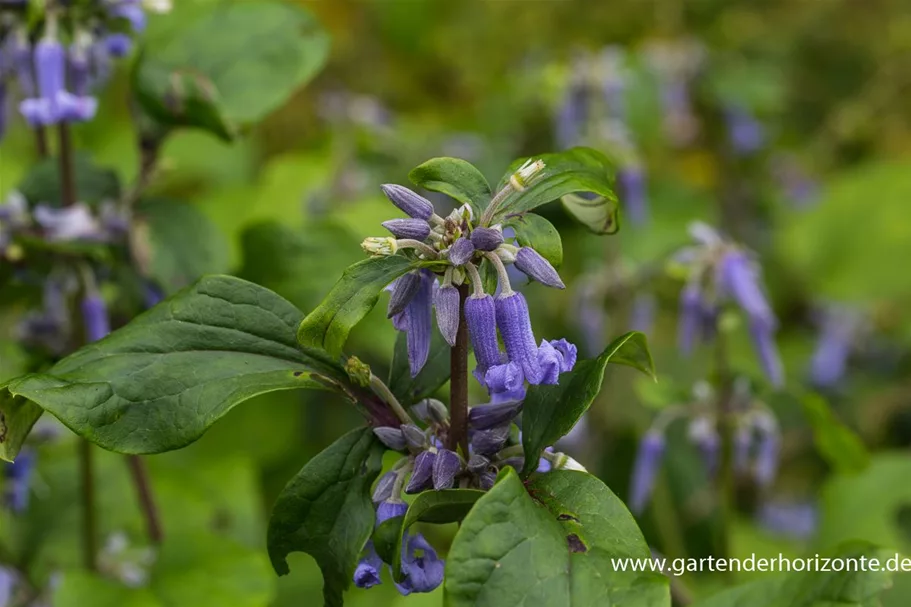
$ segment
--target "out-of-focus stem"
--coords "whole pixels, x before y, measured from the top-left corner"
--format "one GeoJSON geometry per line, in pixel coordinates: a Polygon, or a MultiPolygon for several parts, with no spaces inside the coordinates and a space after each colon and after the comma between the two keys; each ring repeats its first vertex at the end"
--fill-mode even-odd
{"type": "Polygon", "coordinates": [[[137,455],[128,455],[126,457],[143,516],[145,520],[149,540],[156,545],[162,544],[163,538],[163,530],[145,462],[137,455]]]}
{"type": "Polygon", "coordinates": [[[59,171],[61,187],[62,202],[62,206],[73,206],[77,201],[77,195],[75,177],[73,151],[68,123],[62,122],[58,125],[59,145],[59,171]]]}
{"type": "Polygon", "coordinates": [[[79,447],[79,461],[81,488],[83,565],[90,571],[97,571],[97,524],[94,479],[93,456],[93,446],[87,440],[79,438],[78,443],[79,447]]]}

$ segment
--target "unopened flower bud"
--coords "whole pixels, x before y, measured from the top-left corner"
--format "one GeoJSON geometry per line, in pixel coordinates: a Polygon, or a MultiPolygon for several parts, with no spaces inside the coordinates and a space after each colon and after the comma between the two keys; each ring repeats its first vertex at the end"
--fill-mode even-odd
{"type": "Polygon", "coordinates": [[[377,502],[381,502],[387,500],[392,497],[398,473],[395,471],[389,471],[380,477],[372,496],[372,501],[377,502]]]}
{"type": "Polygon", "coordinates": [[[426,399],[422,402],[426,403],[428,415],[431,421],[438,424],[443,424],[449,421],[449,413],[445,405],[440,401],[436,399],[426,399]]]}
{"type": "Polygon", "coordinates": [[[477,227],[472,231],[471,238],[472,243],[477,250],[484,251],[493,251],[505,241],[501,230],[495,228],[481,227],[477,227]]]}
{"type": "Polygon", "coordinates": [[[509,179],[510,185],[517,191],[523,191],[531,182],[545,167],[545,163],[541,160],[528,159],[509,179]]]}
{"type": "Polygon", "coordinates": [[[384,426],[374,428],[373,431],[379,440],[387,447],[392,450],[399,451],[404,450],[406,446],[406,441],[403,433],[401,429],[384,426]]]}
{"type": "Polygon", "coordinates": [[[450,263],[456,266],[460,266],[469,262],[474,254],[475,248],[471,241],[465,238],[460,238],[453,243],[449,250],[448,256],[450,263]]]}
{"type": "Polygon", "coordinates": [[[400,427],[405,439],[407,445],[412,449],[419,450],[426,448],[427,444],[426,436],[422,430],[416,426],[411,424],[405,424],[400,427]]]}
{"type": "Polygon", "coordinates": [[[398,249],[396,239],[391,237],[368,237],[361,244],[362,249],[368,254],[376,256],[390,256],[395,254],[398,249]]]}
{"type": "Polygon", "coordinates": [[[432,203],[428,200],[409,189],[403,186],[395,184],[387,184],[380,187],[382,191],[393,204],[412,218],[427,220],[433,215],[434,211],[432,203]]]}
{"type": "Polygon", "coordinates": [[[345,370],[349,378],[356,385],[362,387],[367,387],[370,383],[372,374],[370,366],[354,356],[350,356],[345,363],[345,370]]]}
{"type": "Polygon", "coordinates": [[[508,423],[504,425],[483,430],[474,431],[471,436],[470,444],[473,452],[484,455],[492,455],[502,449],[509,437],[510,429],[508,423]]]}
{"type": "Polygon", "coordinates": [[[547,286],[563,289],[565,286],[559,275],[555,269],[547,260],[531,247],[523,247],[518,250],[515,260],[515,264],[517,268],[535,280],[547,286]]]}
{"type": "Polygon", "coordinates": [[[490,464],[490,460],[485,456],[478,454],[473,454],[470,458],[467,464],[467,468],[469,472],[476,475],[487,470],[490,464]]]}
{"type": "Polygon", "coordinates": [[[461,461],[459,456],[454,452],[447,449],[439,449],[434,460],[433,471],[433,486],[436,490],[452,488],[457,474],[461,471],[461,461]]]}
{"type": "Polygon", "coordinates": [[[473,406],[469,409],[468,420],[469,425],[472,429],[479,430],[483,430],[495,427],[510,423],[521,412],[523,404],[520,400],[516,402],[508,402],[497,404],[489,404],[473,406]]]}
{"type": "Polygon", "coordinates": [[[439,288],[434,295],[434,306],[436,310],[437,323],[440,331],[447,343],[453,348],[456,342],[460,319],[460,295],[458,289],[450,285],[446,285],[439,288]]]}
{"type": "Polygon", "coordinates": [[[494,486],[496,479],[496,474],[492,472],[485,472],[480,474],[478,480],[480,488],[484,490],[489,490],[494,486]]]}
{"type": "Polygon", "coordinates": [[[88,342],[98,341],[110,333],[110,323],[106,305],[103,299],[100,295],[87,295],[83,300],[81,306],[85,326],[86,338],[88,342]]]}
{"type": "Polygon", "coordinates": [[[387,318],[391,318],[405,310],[405,309],[421,288],[422,280],[422,276],[416,272],[410,272],[397,279],[393,285],[391,294],[387,310],[387,318]]]}
{"type": "Polygon", "coordinates": [[[431,230],[430,226],[425,220],[419,219],[392,219],[382,223],[382,226],[391,232],[396,238],[403,239],[412,239],[423,242],[429,237],[431,230]]]}
{"type": "Polygon", "coordinates": [[[432,486],[432,480],[434,464],[436,457],[435,453],[428,451],[423,451],[416,456],[413,471],[410,479],[405,489],[405,493],[410,494],[416,493],[428,489],[432,486]]]}

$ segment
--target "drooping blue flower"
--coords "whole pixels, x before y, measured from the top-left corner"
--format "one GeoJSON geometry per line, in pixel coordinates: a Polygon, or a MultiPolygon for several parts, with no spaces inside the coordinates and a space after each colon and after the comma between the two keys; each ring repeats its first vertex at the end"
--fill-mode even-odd
{"type": "Polygon", "coordinates": [[[678,346],[684,354],[690,354],[693,350],[698,335],[702,326],[703,314],[703,297],[701,288],[698,282],[690,281],[683,289],[680,296],[678,322],[678,346]]]}
{"type": "Polygon", "coordinates": [[[356,587],[364,589],[368,589],[374,586],[381,584],[381,571],[383,564],[382,560],[377,553],[371,539],[367,544],[366,549],[367,553],[358,563],[354,573],[353,580],[356,587]]]}
{"type": "Polygon", "coordinates": [[[5,464],[3,468],[5,481],[4,485],[3,504],[14,513],[22,513],[28,508],[31,484],[36,462],[36,455],[31,449],[23,449],[13,463],[5,464]]]}
{"type": "Polygon", "coordinates": [[[436,310],[436,317],[439,330],[450,347],[454,347],[456,342],[460,321],[460,295],[458,289],[451,285],[445,285],[437,289],[434,295],[434,306],[436,310]]]}
{"type": "Polygon", "coordinates": [[[445,563],[421,533],[407,536],[406,544],[403,548],[402,564],[403,582],[394,584],[401,594],[407,595],[413,592],[420,593],[426,593],[434,590],[443,582],[445,563]]]}
{"type": "Polygon", "coordinates": [[[817,530],[819,519],[819,512],[816,505],[806,502],[766,502],[760,507],[757,516],[760,525],[766,530],[774,534],[799,539],[807,539],[813,536],[817,530]]]}
{"type": "Polygon", "coordinates": [[[65,92],[65,78],[66,56],[63,46],[55,39],[45,37],[36,44],[33,56],[39,96],[25,99],[20,105],[20,111],[32,127],[55,124],[61,120],[61,101],[65,92]]]}
{"type": "Polygon", "coordinates": [[[82,314],[86,333],[86,340],[90,343],[101,339],[110,333],[110,322],[106,304],[104,300],[98,293],[88,295],[82,300],[81,305],[82,314]]]}
{"type": "Polygon", "coordinates": [[[472,295],[467,298],[464,305],[465,317],[473,350],[477,364],[474,375],[483,383],[484,376],[491,367],[501,364],[501,353],[498,346],[497,333],[496,306],[493,297],[486,295],[479,296],[472,295]]]}
{"type": "Polygon", "coordinates": [[[110,11],[111,16],[126,19],[130,24],[135,33],[141,33],[145,31],[147,24],[147,19],[141,0],[121,0],[111,6],[110,11]]]}
{"type": "Polygon", "coordinates": [[[513,292],[507,295],[501,295],[496,298],[496,321],[504,342],[509,361],[517,364],[523,370],[526,381],[534,385],[541,383],[543,372],[538,360],[538,349],[532,328],[527,304],[523,295],[518,292],[513,292]]]}
{"type": "Polygon", "coordinates": [[[812,358],[810,368],[810,379],[815,386],[823,388],[831,387],[837,384],[845,374],[847,365],[859,328],[859,320],[857,315],[847,310],[830,309],[826,311],[825,316],[812,358]]]}
{"type": "Polygon", "coordinates": [[[0,607],[6,607],[10,604],[18,579],[16,573],[11,569],[0,566],[0,607]]]}
{"type": "Polygon", "coordinates": [[[417,283],[417,288],[406,307],[400,312],[392,317],[395,328],[406,333],[406,337],[409,365],[412,377],[416,377],[426,363],[429,356],[431,339],[432,323],[432,310],[433,288],[435,284],[435,277],[430,271],[423,270],[418,273],[406,274],[400,280],[410,276],[416,277],[417,283]]]}
{"type": "Polygon", "coordinates": [[[560,373],[571,371],[575,364],[577,355],[577,350],[575,346],[564,339],[548,341],[542,340],[538,352],[538,362],[542,370],[542,375],[540,383],[554,385],[558,383],[560,373]]]}
{"type": "Polygon", "coordinates": [[[73,44],[70,49],[68,60],[70,83],[72,93],[62,93],[61,98],[61,120],[69,122],[84,122],[93,119],[97,111],[98,104],[97,99],[89,95],[89,87],[91,79],[90,70],[89,46],[82,44],[73,44]]]}
{"type": "Polygon", "coordinates": [[[406,515],[409,506],[404,502],[394,497],[394,498],[383,501],[378,504],[376,512],[376,519],[375,526],[378,526],[389,519],[406,515]]]}
{"type": "Polygon", "coordinates": [[[391,286],[392,288],[387,310],[387,318],[391,318],[401,313],[409,304],[421,288],[422,276],[420,272],[409,272],[396,280],[391,286]]]}
{"type": "Polygon", "coordinates": [[[655,431],[648,431],[640,442],[631,481],[630,496],[630,510],[635,514],[641,514],[651,496],[664,452],[665,444],[664,436],[660,433],[655,431]]]}

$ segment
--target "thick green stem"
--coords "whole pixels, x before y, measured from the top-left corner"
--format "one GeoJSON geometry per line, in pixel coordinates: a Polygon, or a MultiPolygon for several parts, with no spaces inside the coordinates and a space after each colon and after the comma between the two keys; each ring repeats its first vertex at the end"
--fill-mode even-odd
{"type": "Polygon", "coordinates": [[[455,345],[451,349],[450,374],[450,427],[447,439],[447,448],[455,452],[461,446],[464,457],[468,458],[468,353],[469,349],[468,331],[464,312],[465,302],[468,296],[468,286],[464,284],[459,287],[460,302],[459,309],[459,325],[455,345]]]}
{"type": "Polygon", "coordinates": [[[97,523],[94,482],[93,453],[93,446],[86,439],[78,438],[81,491],[82,519],[82,534],[83,564],[89,571],[97,571],[97,523]]]}

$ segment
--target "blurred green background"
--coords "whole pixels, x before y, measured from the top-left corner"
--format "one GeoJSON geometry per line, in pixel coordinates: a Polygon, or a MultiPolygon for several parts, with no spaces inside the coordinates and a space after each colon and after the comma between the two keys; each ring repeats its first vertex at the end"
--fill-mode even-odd
{"type": "MultiPolygon", "coordinates": [[[[565,448],[625,498],[637,440],[657,409],[678,401],[711,369],[708,349],[686,360],[676,350],[676,311],[680,282],[661,271],[666,254],[688,241],[686,226],[696,219],[719,225],[757,252],[782,326],[778,336],[788,378],[788,391],[762,394],[784,427],[781,476],[768,495],[740,487],[735,554],[809,554],[851,538],[911,551],[911,461],[906,450],[911,440],[911,159],[911,12],[904,0],[730,0],[581,0],[545,1],[330,0],[297,3],[313,12],[332,37],[328,62],[313,82],[231,144],[199,131],[181,131],[168,139],[150,195],[191,204],[218,228],[196,233],[204,260],[198,268],[166,267],[162,273],[229,272],[276,290],[305,312],[315,306],[347,265],[363,257],[358,243],[396,214],[379,190],[380,183],[407,183],[407,171],[432,156],[459,156],[473,162],[495,183],[515,157],[556,150],[554,121],[574,74],[574,60],[615,44],[626,50],[630,128],[647,173],[651,222],[641,227],[624,222],[618,235],[597,238],[573,223],[556,204],[541,209],[563,234],[565,293],[527,286],[537,336],[587,343],[574,306],[585,286],[618,275],[646,276],[640,285],[621,284],[607,299],[604,341],[630,329],[633,294],[643,288],[657,297],[657,314],[649,336],[660,380],[655,386],[624,369],[611,369],[606,387],[589,414],[587,436],[565,448]],[[814,441],[821,433],[805,380],[818,329],[814,309],[828,303],[846,304],[867,318],[870,329],[857,339],[846,379],[823,398],[866,447],[856,457],[814,441]],[[683,149],[665,136],[659,79],[647,60],[651,48],[681,50],[694,43],[701,49],[702,66],[690,86],[701,135],[683,149]],[[819,526],[809,538],[782,537],[757,524],[753,513],[767,501],[808,502],[818,506],[819,526]],[[756,154],[736,159],[724,148],[721,109],[728,103],[746,107],[762,123],[767,143],[756,154]],[[811,177],[819,194],[809,203],[798,205],[772,169],[784,157],[811,177]]],[[[167,536],[154,582],[181,597],[174,605],[239,607],[308,605],[320,596],[320,573],[309,556],[293,555],[290,576],[275,578],[265,553],[265,524],[271,504],[286,482],[307,460],[361,419],[349,405],[324,394],[280,392],[245,402],[189,449],[148,458],[167,536]]],[[[24,534],[41,571],[64,570],[79,563],[74,442],[64,437],[40,449],[39,478],[31,509],[23,518],[0,513],[0,534],[24,534]]],[[[650,544],[670,556],[707,556],[716,519],[696,451],[676,431],[654,504],[640,520],[650,544]]],[[[103,98],[98,120],[76,128],[77,146],[128,183],[137,175],[138,155],[128,104],[129,67],[124,64],[103,98]]],[[[141,545],[143,530],[126,470],[117,456],[99,453],[103,532],[123,531],[141,545]]],[[[384,376],[396,335],[380,308],[355,329],[347,348],[384,376]]],[[[30,134],[17,122],[0,147],[0,199],[16,187],[35,161],[30,134]]],[[[349,592],[349,605],[440,605],[442,593],[401,598],[388,581],[376,589],[349,592]]],[[[17,310],[0,319],[0,379],[21,373],[25,358],[11,338],[17,310]]],[[[149,40],[217,0],[188,0],[151,22],[149,40]]],[[[742,326],[732,352],[736,371],[762,382],[742,326]]],[[[911,601],[911,581],[898,576],[885,604],[898,607],[911,601]]],[[[67,574],[60,605],[80,605],[79,573],[67,574]]],[[[684,578],[696,595],[710,593],[721,581],[695,576],[684,578]]],[[[430,529],[435,545],[447,546],[452,529],[430,529]]],[[[593,128],[583,143],[611,151],[593,128]]]]}

